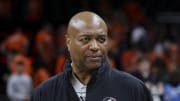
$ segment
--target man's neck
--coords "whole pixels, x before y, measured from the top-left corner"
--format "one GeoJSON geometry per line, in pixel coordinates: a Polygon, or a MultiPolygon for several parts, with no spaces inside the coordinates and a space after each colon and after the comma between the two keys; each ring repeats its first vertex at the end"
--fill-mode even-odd
{"type": "Polygon", "coordinates": [[[75,67],[76,66],[71,65],[72,67],[72,69],[73,73],[82,84],[87,85],[91,78],[91,72],[83,70],[80,69],[75,67]]]}

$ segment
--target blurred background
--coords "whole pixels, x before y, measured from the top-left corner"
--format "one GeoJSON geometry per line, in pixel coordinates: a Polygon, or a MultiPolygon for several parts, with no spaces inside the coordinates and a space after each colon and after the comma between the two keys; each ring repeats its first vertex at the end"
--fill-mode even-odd
{"type": "Polygon", "coordinates": [[[87,10],[92,11],[100,15],[107,22],[109,30],[109,60],[112,67],[113,68],[130,73],[143,81],[149,89],[152,95],[154,101],[180,101],[180,25],[180,11],[179,0],[0,0],[0,101],[28,101],[32,91],[42,82],[46,80],[50,77],[63,71],[63,66],[66,60],[66,48],[64,36],[69,19],[77,12],[87,10]]]}

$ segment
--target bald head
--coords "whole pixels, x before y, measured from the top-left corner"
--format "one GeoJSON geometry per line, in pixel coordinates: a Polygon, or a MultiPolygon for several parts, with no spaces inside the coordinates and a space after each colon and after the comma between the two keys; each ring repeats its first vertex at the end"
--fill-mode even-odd
{"type": "Polygon", "coordinates": [[[69,51],[72,62],[72,66],[74,70],[73,69],[74,73],[77,69],[84,71],[89,72],[96,69],[101,66],[107,56],[107,45],[108,41],[107,32],[107,26],[102,18],[100,17],[96,14],[92,12],[84,11],[86,12],[81,12],[72,17],[69,23],[68,28],[66,39],[66,42],[68,50],[69,51]]]}
{"type": "Polygon", "coordinates": [[[68,25],[68,29],[67,31],[68,35],[71,35],[76,33],[82,30],[83,29],[87,29],[87,30],[91,28],[100,28],[98,29],[103,30],[107,32],[107,26],[103,19],[96,14],[92,12],[87,11],[83,11],[83,12],[78,13],[72,17],[68,25]]]}

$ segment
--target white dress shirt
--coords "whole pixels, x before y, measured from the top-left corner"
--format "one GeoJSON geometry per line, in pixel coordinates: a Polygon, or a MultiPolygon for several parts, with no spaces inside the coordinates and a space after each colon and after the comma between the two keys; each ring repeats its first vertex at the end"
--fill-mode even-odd
{"type": "Polygon", "coordinates": [[[81,83],[78,79],[73,73],[72,75],[71,82],[74,89],[76,93],[80,100],[81,101],[85,101],[86,97],[86,90],[87,86],[81,83]]]}

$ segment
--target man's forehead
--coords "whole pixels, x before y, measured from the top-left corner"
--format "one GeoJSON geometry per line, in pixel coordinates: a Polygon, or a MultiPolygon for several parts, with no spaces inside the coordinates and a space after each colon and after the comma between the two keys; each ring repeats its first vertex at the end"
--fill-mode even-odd
{"type": "Polygon", "coordinates": [[[98,16],[94,15],[89,15],[91,16],[84,15],[84,17],[79,16],[81,17],[77,17],[71,20],[70,25],[77,29],[80,29],[84,27],[101,27],[99,26],[104,27],[102,25],[104,24],[102,20],[102,18],[101,20],[98,16]]]}
{"type": "MultiPolygon", "coordinates": [[[[80,31],[80,32],[84,30],[87,30],[88,32],[88,29],[97,29],[95,30],[98,34],[99,31],[100,33],[102,29],[102,32],[107,32],[107,27],[104,21],[104,20],[94,13],[90,12],[82,12],[80,13],[79,13],[72,17],[69,23],[68,28],[68,34],[71,34],[75,32],[76,31],[80,31]]],[[[84,32],[82,33],[87,33],[85,32],[84,32]]]]}
{"type": "Polygon", "coordinates": [[[78,33],[77,32],[78,36],[89,35],[89,36],[94,35],[107,35],[107,32],[101,29],[99,29],[95,31],[93,30],[88,30],[90,31],[87,30],[83,32],[84,31],[82,31],[78,33]]]}

